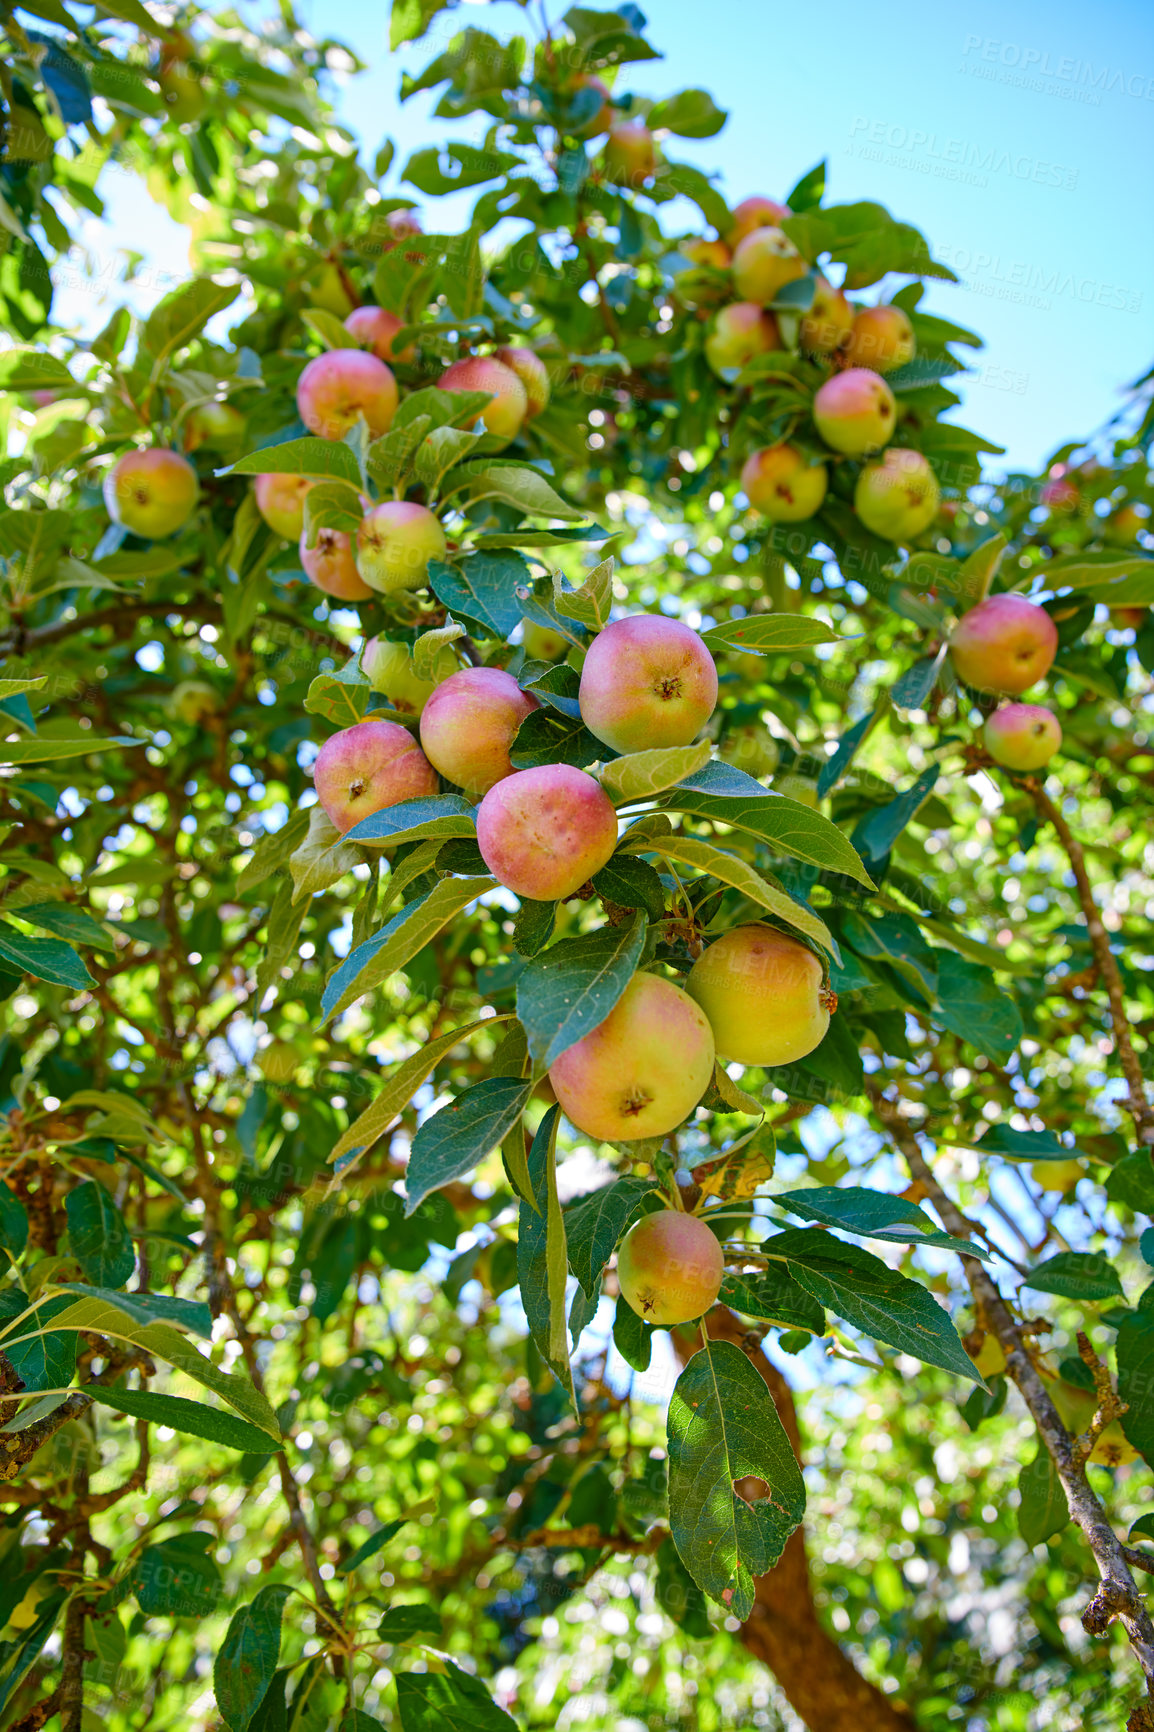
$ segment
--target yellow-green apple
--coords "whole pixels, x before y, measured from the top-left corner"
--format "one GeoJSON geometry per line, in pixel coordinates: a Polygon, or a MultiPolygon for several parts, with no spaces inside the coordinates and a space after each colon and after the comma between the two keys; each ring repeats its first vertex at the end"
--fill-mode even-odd
{"type": "Polygon", "coordinates": [[[851,366],[871,369],[882,374],[893,371],[912,360],[916,351],[916,342],[910,318],[901,308],[890,305],[879,305],[860,310],[854,319],[845,352],[851,366]]]}
{"type": "Polygon", "coordinates": [[[832,995],[822,990],[823,968],[818,958],[798,941],[763,923],[751,923],[731,929],[708,947],[691,969],[685,986],[709,1018],[719,1056],[743,1064],[774,1066],[799,1060],[818,1047],[829,1027],[832,995]]]}
{"type": "MultiPolygon", "coordinates": [[[[1098,1399],[1095,1392],[1070,1383],[1060,1377],[1046,1377],[1046,1389],[1067,1430],[1076,1437],[1087,1432],[1098,1409],[1098,1399]]],[[[1116,1467],[1139,1459],[1139,1453],[1126,1437],[1119,1420],[1113,1420],[1100,1434],[1088,1459],[1091,1464],[1116,1467]]]]}
{"type": "Polygon", "coordinates": [[[607,862],[615,850],[618,833],[615,809],[599,783],[585,772],[561,763],[518,771],[496,783],[483,798],[477,811],[477,838],[479,850],[493,875],[518,896],[542,902],[569,899],[607,862]]]}
{"type": "Polygon", "coordinates": [[[553,1062],[548,1072],[562,1110],[576,1128],[601,1141],[628,1141],[663,1135],[680,1125],[696,1106],[713,1076],[714,1042],[707,1018],[684,990],[657,975],[643,972],[635,975],[606,1019],[553,1062]]]}
{"type": "Polygon", "coordinates": [[[709,366],[720,375],[743,367],[757,355],[775,350],[781,346],[777,324],[773,315],[754,303],[736,302],[719,309],[705,343],[705,353],[709,366]]]}
{"type": "Polygon", "coordinates": [[[854,310],[841,290],[833,288],[824,277],[818,276],[812,305],[800,321],[799,338],[802,349],[809,353],[832,354],[844,348],[854,321],[854,310]]]}
{"type": "Polygon", "coordinates": [[[773,775],[779,766],[780,750],[777,742],[767,728],[759,724],[746,724],[728,729],[719,746],[719,755],[721,759],[757,779],[773,775]]]}
{"type": "Polygon", "coordinates": [[[816,779],[793,772],[788,772],[774,777],[773,786],[775,792],[811,809],[816,809],[819,803],[816,779]]]}
{"type": "Polygon", "coordinates": [[[1122,505],[1108,518],[1103,532],[1105,540],[1113,546],[1134,546],[1141,531],[1150,529],[1150,507],[1130,502],[1122,505]]]}
{"type": "Polygon", "coordinates": [[[805,274],[807,267],[794,245],[779,228],[759,227],[748,234],[739,242],[733,255],[732,266],[734,285],[740,300],[764,306],[773,301],[784,286],[805,274]]]}
{"type": "Polygon", "coordinates": [[[940,501],[940,487],[928,461],[920,452],[889,446],[877,462],[868,464],[862,469],[855,487],[854,504],[861,521],[875,534],[900,542],[907,542],[923,532],[936,517],[940,501]]]}
{"type": "Polygon", "coordinates": [[[186,451],[193,452],[203,446],[226,453],[238,448],[244,436],[247,424],[245,416],[233,405],[219,401],[210,401],[194,408],[185,420],[183,441],[186,451]]]}
{"type": "Polygon", "coordinates": [[[723,270],[730,268],[732,256],[728,247],[719,239],[709,239],[702,237],[695,237],[682,243],[679,249],[683,256],[689,259],[694,265],[723,270]]]}
{"type": "Polygon", "coordinates": [[[526,420],[530,420],[547,408],[550,399],[551,387],[548,372],[544,363],[531,348],[513,346],[502,346],[495,351],[496,360],[515,373],[523,385],[527,399],[526,420]]]}
{"type": "Polygon", "coordinates": [[[415,671],[410,650],[406,644],[375,636],[364,644],[361,656],[361,666],[373,689],[385,695],[394,710],[419,716],[436,688],[435,682],[419,679],[415,671]]]}
{"type": "Polygon", "coordinates": [[[827,490],[828,476],[825,465],[810,463],[799,449],[789,444],[779,444],[754,451],[746,461],[741,472],[741,486],[753,507],[771,522],[799,522],[811,518],[821,506],[827,490]]]}
{"type": "Polygon", "coordinates": [[[716,1301],[724,1275],[723,1251],[716,1236],[703,1219],[677,1210],[666,1209],[643,1216],[629,1231],[618,1249],[617,1270],[620,1292],[632,1309],[649,1324],[659,1327],[672,1327],[702,1317],[716,1301]]]}
{"type": "Polygon", "coordinates": [[[305,305],[330,312],[336,317],[342,319],[353,309],[355,302],[342,273],[334,263],[326,262],[305,280],[305,305]]]}
{"type": "Polygon", "coordinates": [[[1010,704],[1002,707],[989,716],[983,730],[984,744],[991,757],[1001,766],[1020,773],[1031,772],[1043,767],[1058,750],[1062,740],[1062,731],[1058,718],[1044,706],[1021,704],[1010,704]]]}
{"type": "Polygon", "coordinates": [[[393,349],[394,338],[407,322],[383,307],[366,305],[354,309],[344,320],[345,328],[361,348],[366,349],[382,361],[389,362],[409,363],[416,357],[415,345],[410,343],[398,352],[393,349]]]}
{"type": "Polygon", "coordinates": [[[169,706],[173,715],[186,724],[200,726],[221,712],[224,707],[224,697],[215,687],[204,681],[186,680],[178,683],[171,695],[169,706]]]}
{"type": "Polygon", "coordinates": [[[175,451],[159,447],[129,452],[118,461],[102,482],[104,503],[113,521],[140,537],[155,540],[172,535],[187,523],[195,508],[199,492],[196,473],[186,459],[175,451]]]}
{"type": "Polygon", "coordinates": [[[832,449],[844,455],[858,457],[882,448],[893,434],[896,417],[896,404],[892,391],[879,374],[869,369],[853,368],[834,375],[819,388],[814,399],[814,419],[821,436],[832,449]]]}
{"type": "Polygon", "coordinates": [[[603,167],[606,178],[614,184],[638,187],[655,174],[657,165],[656,148],[652,134],[642,120],[620,120],[610,127],[603,155],[603,167]]]}
{"type": "Polygon", "coordinates": [[[325,439],[340,440],[363,415],[373,436],[381,436],[390,428],[398,403],[398,389],[391,369],[374,355],[359,349],[337,349],[318,356],[308,363],[298,379],[297,404],[301,418],[312,433],[325,439]]]}
{"type": "Polygon", "coordinates": [[[526,619],[522,627],[522,639],[527,659],[546,661],[558,661],[566,656],[572,644],[560,631],[545,627],[526,619]]]}
{"type": "Polygon", "coordinates": [[[983,1378],[989,1378],[998,1375],[1004,1371],[1007,1363],[1004,1351],[997,1337],[988,1333],[984,1338],[980,1350],[973,1358],[973,1363],[983,1378]]]}
{"type": "Polygon", "coordinates": [[[502,779],[516,773],[508,755],[522,721],[540,705],[536,699],[521,689],[511,674],[494,667],[470,667],[456,672],[439,684],[422,711],[419,736],[426,755],[441,775],[476,800],[502,779]]]}
{"type": "Polygon", "coordinates": [[[1079,1159],[1032,1162],[1030,1166],[1031,1179],[1044,1191],[1064,1194],[1072,1189],[1085,1174],[1085,1167],[1079,1159]]]}
{"type": "Polygon", "coordinates": [[[529,414],[528,394],[518,374],[494,356],[466,358],[451,364],[437,382],[439,390],[490,393],[491,401],[467,421],[467,427],[476,428],[481,421],[486,431],[506,443],[516,437],[529,414]]]}
{"type": "Polygon", "coordinates": [[[433,512],[418,503],[403,501],[387,501],[376,506],[366,514],[357,533],[356,564],[362,579],[372,589],[384,594],[423,587],[427,583],[429,560],[443,558],[446,548],[444,529],[433,512]]]}
{"type": "Polygon", "coordinates": [[[957,678],[975,689],[1016,696],[1042,678],[1050,668],[1059,644],[1057,627],[1047,610],[1012,592],[993,594],[963,615],[950,637],[950,653],[957,678]]]}
{"type": "Polygon", "coordinates": [[[608,131],[613,125],[618,114],[613,106],[609,89],[602,79],[590,73],[579,73],[573,78],[570,89],[574,93],[587,89],[595,91],[602,98],[600,107],[586,122],[571,126],[566,125],[565,130],[575,136],[583,138],[591,138],[608,131]]]}
{"type": "Polygon", "coordinates": [[[196,50],[190,38],[179,33],[174,33],[165,49],[156,75],[168,116],[178,124],[190,124],[200,119],[206,107],[206,98],[201,79],[188,63],[189,58],[196,50]]]}
{"type": "Polygon", "coordinates": [[[305,496],[318,483],[313,479],[302,475],[273,473],[256,475],[254,490],[257,507],[264,520],[275,533],[289,541],[297,541],[304,529],[305,496]]]}
{"type": "Polygon", "coordinates": [[[696,737],[715,709],[718,686],[716,669],[711,654],[699,635],[677,620],[647,613],[612,622],[592,640],[582,667],[579,689],[581,719],[596,738],[620,753],[687,745],[696,737]]]}
{"type": "Polygon", "coordinates": [[[313,584],[327,594],[338,599],[356,601],[370,599],[374,592],[360,577],[352,549],[350,536],[333,528],[323,527],[317,531],[316,541],[310,548],[307,543],[307,531],[302,531],[299,543],[299,555],[303,569],[313,584]]]}
{"type": "Polygon", "coordinates": [[[436,794],[440,783],[434,770],[410,732],[401,723],[368,719],[332,735],[322,746],[313,768],[317,797],[331,821],[343,835],[374,812],[407,801],[436,794]]]}
{"type": "Polygon", "coordinates": [[[791,214],[788,206],[761,195],[754,195],[739,202],[732,212],[732,226],[725,237],[731,249],[736,247],[745,236],[760,227],[779,227],[782,221],[791,214]]]}

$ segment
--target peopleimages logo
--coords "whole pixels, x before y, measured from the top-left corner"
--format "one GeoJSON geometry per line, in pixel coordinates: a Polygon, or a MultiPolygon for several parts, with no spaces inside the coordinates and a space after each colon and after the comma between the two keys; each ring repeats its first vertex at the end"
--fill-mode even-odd
{"type": "Polygon", "coordinates": [[[940,138],[935,132],[856,116],[851,125],[849,151],[867,159],[984,186],[990,174],[1007,174],[1019,180],[1071,191],[1077,186],[1078,170],[994,145],[979,145],[960,138],[940,138]]]}
{"type": "Polygon", "coordinates": [[[970,35],[965,40],[963,69],[980,75],[995,77],[1010,75],[1005,80],[1029,88],[1046,89],[1046,79],[1066,88],[1062,93],[1096,104],[1103,94],[1122,95],[1141,100],[1154,100],[1154,75],[1124,72],[1107,66],[1096,67],[1090,62],[1070,57],[1052,58],[1050,51],[993,38],[970,35]]]}

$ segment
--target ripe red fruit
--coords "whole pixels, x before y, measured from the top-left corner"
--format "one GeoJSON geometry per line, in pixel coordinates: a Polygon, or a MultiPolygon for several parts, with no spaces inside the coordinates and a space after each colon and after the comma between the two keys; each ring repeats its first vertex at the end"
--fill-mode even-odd
{"type": "Polygon", "coordinates": [[[882,448],[892,436],[896,419],[896,404],[892,391],[876,371],[864,368],[853,368],[833,376],[820,387],[815,396],[813,410],[815,423],[821,436],[832,449],[846,455],[857,457],[882,448]]]}
{"type": "Polygon", "coordinates": [[[717,314],[705,344],[706,359],[712,370],[722,376],[726,371],[740,369],[757,355],[770,352],[780,347],[780,338],[775,317],[754,302],[735,302],[722,308],[717,314]]]}
{"type": "Polygon", "coordinates": [[[345,328],[358,344],[383,361],[410,362],[415,358],[415,345],[410,344],[398,352],[394,350],[393,341],[406,322],[397,315],[380,306],[362,306],[353,310],[344,321],[345,328]]]}
{"type": "Polygon", "coordinates": [[[802,943],[761,922],[735,927],[709,946],[691,969],[686,988],[708,1015],[720,1056],[744,1064],[774,1066],[793,1062],[814,1051],[826,1034],[830,1019],[829,1001],[822,993],[822,964],[802,943]]]}
{"type": "Polygon", "coordinates": [[[992,595],[962,616],[950,639],[950,655],[959,680],[976,689],[1016,696],[1042,678],[1051,666],[1058,646],[1058,629],[1047,611],[1014,592],[992,595]]]}
{"type": "Polygon", "coordinates": [[[854,319],[845,351],[851,366],[871,369],[880,374],[889,373],[911,361],[916,351],[916,342],[909,316],[900,308],[889,304],[862,309],[854,319]]]}
{"type": "Polygon", "coordinates": [[[523,719],[540,707],[536,698],[521,690],[513,676],[499,668],[471,667],[452,674],[436,688],[422,712],[420,728],[421,745],[438,772],[473,798],[479,798],[499,781],[515,773],[508,753],[523,719]]]}
{"type": "Polygon", "coordinates": [[[522,380],[512,368],[493,356],[465,358],[454,363],[446,370],[437,383],[440,390],[466,392],[488,392],[492,398],[467,424],[474,429],[482,420],[486,431],[506,442],[516,437],[529,414],[528,394],[522,380]]]}
{"type": "Polygon", "coordinates": [[[731,249],[736,247],[745,236],[761,227],[778,227],[783,220],[791,214],[789,207],[772,199],[759,195],[753,195],[739,202],[733,211],[733,225],[725,238],[731,249]]]}
{"type": "Polygon", "coordinates": [[[582,668],[578,698],[582,719],[596,737],[620,753],[686,745],[694,739],[714,711],[718,688],[716,666],[700,636],[682,623],[659,615],[638,615],[610,623],[593,641],[582,668]]]}
{"type": "Polygon", "coordinates": [[[359,349],[340,349],[316,357],[306,365],[298,380],[297,403],[301,418],[312,433],[322,438],[339,441],[363,415],[373,436],[383,435],[390,428],[398,403],[398,390],[392,371],[377,357],[359,349]]]}
{"type": "Polygon", "coordinates": [[[1043,767],[1061,746],[1062,731],[1058,718],[1045,706],[1010,704],[998,709],[987,719],[983,732],[984,743],[991,757],[1002,766],[1021,773],[1031,772],[1043,767]]]}
{"type": "Polygon", "coordinates": [[[529,348],[504,346],[495,351],[496,359],[515,373],[524,387],[527,399],[526,420],[530,420],[546,408],[550,400],[551,386],[547,369],[537,354],[529,348]]]}
{"type": "Polygon", "coordinates": [[[720,1242],[703,1219],[668,1208],[642,1217],[628,1233],[618,1249],[617,1268],[620,1290],[627,1303],[645,1321],[656,1326],[671,1327],[694,1320],[709,1310],[717,1299],[724,1276],[724,1258],[720,1242]]]}
{"type": "Polygon", "coordinates": [[[321,528],[312,547],[307,546],[306,532],[302,531],[299,544],[299,554],[304,572],[316,586],[329,595],[342,600],[364,600],[372,598],[373,592],[360,578],[352,552],[350,535],[331,528],[321,528]]]}
{"type": "Polygon", "coordinates": [[[573,895],[592,875],[606,865],[616,847],[618,833],[616,811],[599,783],[585,772],[560,763],[519,771],[497,782],[483,798],[477,812],[477,840],[479,849],[493,876],[519,896],[542,901],[563,900],[573,895]]]}
{"type": "Polygon", "coordinates": [[[624,120],[609,129],[603,160],[606,178],[616,185],[640,186],[656,172],[656,147],[652,134],[641,120],[624,120]]]}
{"type": "Polygon", "coordinates": [[[396,804],[437,793],[439,785],[436,773],[407,729],[399,723],[369,719],[334,734],[322,746],[313,769],[317,795],[330,820],[343,835],[372,813],[396,804]]]}
{"type": "Polygon", "coordinates": [[[810,464],[802,452],[787,443],[754,451],[746,461],[741,472],[741,486],[753,507],[772,523],[805,521],[812,517],[821,506],[827,490],[828,476],[824,464],[810,464]]]}

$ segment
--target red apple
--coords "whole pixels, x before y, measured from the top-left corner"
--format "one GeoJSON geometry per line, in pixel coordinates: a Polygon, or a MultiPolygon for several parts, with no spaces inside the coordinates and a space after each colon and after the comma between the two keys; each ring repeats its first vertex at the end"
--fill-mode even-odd
{"type": "Polygon", "coordinates": [[[333,528],[322,527],[313,546],[307,546],[307,533],[303,530],[299,542],[299,554],[302,566],[310,580],[326,594],[342,600],[369,600],[374,592],[361,580],[352,552],[350,536],[333,528]]]}
{"type": "Polygon", "coordinates": [[[429,760],[444,778],[460,787],[471,798],[478,799],[502,779],[516,773],[508,755],[522,721],[540,705],[536,699],[521,690],[513,676],[498,668],[470,667],[453,674],[438,686],[423,709],[420,727],[421,744],[429,760]]]}
{"type": "Polygon", "coordinates": [[[891,389],[876,372],[861,367],[834,374],[815,394],[813,413],[819,433],[832,449],[846,455],[858,457],[883,447],[893,435],[896,417],[896,403],[891,389]]]}
{"type": "Polygon", "coordinates": [[[443,558],[446,550],[446,538],[440,522],[432,511],[416,502],[388,501],[378,505],[366,514],[357,533],[356,564],[360,576],[370,589],[384,594],[420,588],[428,582],[428,561],[443,558]]]}
{"type": "Polygon", "coordinates": [[[504,346],[495,351],[496,359],[515,373],[524,387],[527,400],[526,420],[530,420],[546,408],[550,399],[551,389],[548,371],[538,355],[529,348],[504,346]]]}
{"type": "Polygon", "coordinates": [[[493,875],[518,896],[541,901],[563,900],[575,894],[612,857],[618,838],[616,812],[600,784],[591,775],[567,765],[557,764],[519,771],[497,782],[483,798],[477,812],[477,838],[479,850],[493,875]]]}
{"type": "Polygon", "coordinates": [[[1004,767],[1022,773],[1035,771],[1043,767],[1061,746],[1062,731],[1058,718],[1044,706],[1021,704],[1009,704],[995,711],[986,721],[983,732],[984,745],[994,761],[1004,767]]]}
{"type": "Polygon", "coordinates": [[[1017,696],[1044,676],[1052,664],[1058,645],[1058,629],[1047,611],[1015,593],[999,593],[989,597],[962,616],[951,636],[950,653],[957,677],[971,688],[1017,696]]]}
{"type": "Polygon", "coordinates": [[[761,227],[779,227],[782,221],[791,214],[788,206],[761,195],[754,195],[739,202],[732,212],[733,224],[726,237],[729,246],[734,249],[746,235],[761,227]]]}
{"type": "Polygon", "coordinates": [[[310,361],[303,370],[297,385],[297,403],[301,418],[313,434],[331,440],[341,440],[363,415],[373,436],[383,435],[391,426],[398,402],[397,384],[391,370],[375,356],[358,349],[341,349],[328,352],[310,361]]]}
{"type": "Polygon", "coordinates": [[[481,421],[486,431],[507,443],[516,437],[529,414],[528,394],[522,380],[512,368],[493,356],[465,358],[452,364],[436,383],[441,390],[465,392],[489,392],[492,398],[467,424],[475,429],[481,421]]]}
{"type": "Polygon", "coordinates": [[[830,1022],[829,996],[822,993],[823,970],[819,959],[800,942],[767,925],[757,922],[733,928],[707,947],[690,971],[685,988],[707,1014],[720,1057],[746,1065],[775,1066],[793,1062],[811,1053],[823,1039],[830,1022]]]}
{"type": "Polygon", "coordinates": [[[439,786],[437,775],[407,729],[401,723],[369,719],[356,724],[331,736],[320,749],[314,768],[314,779],[318,797],[332,823],[343,834],[374,812],[405,801],[436,794],[439,786]]]}
{"type": "Polygon", "coordinates": [[[880,305],[859,311],[854,319],[845,351],[851,366],[871,369],[880,374],[888,373],[908,363],[916,354],[916,343],[910,319],[902,309],[891,305],[880,305]]]}
{"type": "Polygon", "coordinates": [[[687,745],[695,738],[714,711],[719,683],[713,659],[699,635],[680,622],[660,615],[639,615],[612,622],[592,640],[582,668],[579,691],[581,717],[593,735],[619,753],[687,745]]]}
{"type": "Polygon", "coordinates": [[[781,347],[777,324],[773,316],[754,302],[736,302],[721,308],[705,341],[705,354],[711,369],[719,375],[742,368],[757,355],[773,351],[781,347]]]}
{"type": "Polygon", "coordinates": [[[659,1327],[673,1327],[703,1316],[717,1300],[724,1275],[724,1257],[718,1238],[703,1219],[680,1211],[667,1209],[643,1216],[629,1231],[618,1250],[617,1269],[620,1292],[632,1309],[649,1324],[659,1327]]]}
{"type": "Polygon", "coordinates": [[[379,306],[362,306],[353,310],[344,321],[345,328],[356,340],[359,346],[369,351],[378,358],[387,362],[410,363],[416,356],[416,347],[411,343],[398,353],[394,351],[393,340],[406,322],[397,315],[379,306]]]}

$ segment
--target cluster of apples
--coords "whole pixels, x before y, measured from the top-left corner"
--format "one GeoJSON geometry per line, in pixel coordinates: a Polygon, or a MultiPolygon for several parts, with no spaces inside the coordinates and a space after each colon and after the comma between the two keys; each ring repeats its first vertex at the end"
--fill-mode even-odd
{"type": "MultiPolygon", "coordinates": [[[[854,506],[866,528],[893,541],[911,541],[929,526],[939,509],[940,491],[931,466],[920,452],[889,445],[897,422],[896,400],[884,376],[913,360],[917,345],[909,317],[899,306],[881,305],[856,308],[822,276],[818,276],[811,308],[798,320],[799,349],[837,369],[816,392],[812,415],[821,439],[836,456],[874,459],[863,466],[855,485],[854,506]]],[[[720,376],[729,376],[756,357],[785,347],[779,323],[771,307],[786,286],[806,274],[809,267],[780,225],[790,214],[788,207],[761,195],[737,204],[732,227],[723,239],[691,241],[684,250],[694,263],[729,272],[737,298],[715,314],[705,345],[707,361],[720,376]]],[[[822,506],[829,483],[827,462],[809,457],[797,444],[782,442],[753,451],[744,464],[740,482],[750,502],[771,524],[810,520],[822,506]]]]}
{"type": "MultiPolygon", "coordinates": [[[[1058,630],[1047,610],[1012,592],[993,594],[962,616],[950,638],[950,656],[959,679],[973,688],[1003,696],[1018,697],[1049,671],[1058,647],[1058,630]]],[[[1057,717],[1045,706],[1015,703],[999,706],[985,722],[983,737],[987,751],[997,764],[1022,774],[1042,768],[1060,747],[1063,733],[1057,717]]]]}

